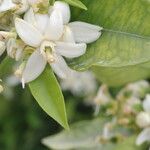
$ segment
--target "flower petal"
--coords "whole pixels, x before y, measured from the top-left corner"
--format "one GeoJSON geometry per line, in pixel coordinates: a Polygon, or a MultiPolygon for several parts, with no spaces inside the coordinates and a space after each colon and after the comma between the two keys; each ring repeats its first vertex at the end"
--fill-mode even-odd
{"type": "Polygon", "coordinates": [[[49,20],[49,16],[45,14],[36,14],[35,17],[36,17],[37,27],[43,34],[47,29],[46,27],[49,20]]]}
{"type": "Polygon", "coordinates": [[[72,71],[68,66],[65,61],[63,57],[59,55],[58,55],[55,57],[56,61],[55,62],[50,64],[53,70],[59,77],[63,79],[66,78],[67,78],[67,77],[70,73],[72,71]]]}
{"type": "Polygon", "coordinates": [[[28,60],[25,68],[23,72],[22,78],[26,84],[27,83],[30,82],[37,78],[43,71],[45,68],[47,62],[46,61],[37,49],[29,58],[29,60],[28,60]]]}
{"type": "Polygon", "coordinates": [[[3,54],[6,48],[6,46],[4,42],[0,41],[0,56],[3,54]]]}
{"type": "Polygon", "coordinates": [[[61,14],[60,15],[59,11],[56,11],[54,10],[51,15],[49,19],[49,21],[46,29],[47,29],[45,33],[46,38],[49,40],[57,40],[62,36],[63,30],[63,22],[61,14]]]}
{"type": "Polygon", "coordinates": [[[36,28],[40,30],[41,34],[42,32],[43,34],[46,29],[46,26],[48,22],[49,18],[48,15],[44,14],[34,14],[34,12],[32,8],[31,8],[25,13],[24,18],[24,20],[28,22],[28,23],[32,25],[36,28]]]}
{"type": "Polygon", "coordinates": [[[60,11],[63,18],[63,23],[65,24],[69,23],[70,17],[71,16],[70,13],[70,8],[68,4],[64,2],[58,1],[57,0],[54,4],[53,8],[55,9],[53,10],[59,10],[60,11]]]}
{"type": "Polygon", "coordinates": [[[70,27],[74,35],[75,40],[76,42],[91,43],[97,40],[101,35],[100,29],[101,31],[102,29],[101,27],[86,23],[82,22],[71,22],[73,23],[69,23],[69,27],[70,27]]]}
{"type": "Polygon", "coordinates": [[[78,57],[82,55],[86,52],[86,47],[87,47],[85,43],[78,44],[72,43],[57,42],[56,41],[56,46],[55,48],[57,53],[59,53],[59,54],[69,58],[73,58],[78,57]]]}
{"type": "Polygon", "coordinates": [[[150,128],[147,128],[143,130],[139,135],[136,141],[136,144],[139,145],[140,145],[145,142],[150,141],[150,128]]]}
{"type": "Polygon", "coordinates": [[[0,12],[2,12],[15,8],[17,6],[11,1],[13,0],[3,0],[0,6],[0,12]]]}
{"type": "Polygon", "coordinates": [[[60,41],[67,42],[75,43],[75,42],[73,33],[70,28],[66,26],[64,29],[64,33],[62,37],[62,40],[60,41]]]}
{"type": "Polygon", "coordinates": [[[43,40],[43,36],[42,35],[36,28],[25,21],[21,19],[17,18],[15,20],[15,24],[17,32],[20,38],[27,44],[34,47],[38,47],[42,41],[43,40]]]}
{"type": "Polygon", "coordinates": [[[25,14],[24,16],[24,20],[30,24],[34,26],[36,26],[36,20],[34,12],[32,8],[30,8],[25,14]]]}

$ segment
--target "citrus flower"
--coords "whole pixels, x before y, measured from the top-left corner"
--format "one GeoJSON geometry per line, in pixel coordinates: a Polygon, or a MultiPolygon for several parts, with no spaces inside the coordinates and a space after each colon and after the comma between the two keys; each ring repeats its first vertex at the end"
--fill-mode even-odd
{"type": "MultiPolygon", "coordinates": [[[[35,13],[31,7],[28,11],[24,16],[24,20],[17,18],[15,20],[15,24],[16,30],[19,36],[26,44],[35,48],[36,49],[29,58],[24,68],[22,66],[22,75],[21,79],[24,88],[24,84],[33,80],[37,78],[43,71],[47,63],[48,62],[52,68],[55,73],[61,78],[66,78],[69,73],[70,73],[71,69],[67,65],[63,57],[69,58],[73,58],[78,57],[82,55],[86,52],[86,43],[92,42],[98,39],[101,33],[99,32],[101,28],[100,27],[84,23],[78,23],[83,25],[77,29],[86,28],[83,31],[83,35],[87,36],[84,32],[89,33],[88,40],[79,40],[69,35],[76,34],[76,30],[72,30],[74,25],[69,24],[71,27],[64,25],[68,23],[70,18],[70,12],[69,5],[63,2],[56,1],[54,6],[50,8],[49,14],[41,14],[35,13]]],[[[82,35],[82,30],[81,35],[77,35],[82,39],[86,38],[82,35]]]]}
{"type": "Polygon", "coordinates": [[[99,26],[94,25],[87,23],[79,21],[77,21],[69,23],[71,14],[70,11],[69,5],[67,3],[59,1],[57,1],[53,4],[55,5],[50,9],[50,11],[55,10],[59,12],[61,12],[64,26],[65,30],[64,32],[63,39],[65,41],[71,42],[84,43],[91,43],[97,40],[101,35],[101,31],[103,28],[99,26]]]}
{"type": "Polygon", "coordinates": [[[54,71],[60,78],[64,78],[70,73],[70,69],[67,65],[63,57],[62,56],[69,58],[72,58],[80,56],[84,54],[86,50],[86,44],[84,43],[77,44],[75,43],[69,43],[60,41],[60,40],[62,36],[64,27],[63,25],[63,21],[61,15],[61,13],[57,11],[52,11],[50,15],[46,14],[35,14],[31,8],[24,16],[24,20],[22,19],[16,18],[15,21],[16,30],[21,39],[28,45],[33,47],[36,49],[29,58],[22,73],[22,80],[23,88],[25,83],[29,82],[37,78],[43,71],[47,63],[48,62],[54,71]]]}
{"type": "Polygon", "coordinates": [[[24,13],[25,12],[29,9],[29,6],[34,4],[40,1],[38,0],[0,0],[0,12],[4,12],[10,10],[15,10],[15,13],[20,14],[24,13]]]}

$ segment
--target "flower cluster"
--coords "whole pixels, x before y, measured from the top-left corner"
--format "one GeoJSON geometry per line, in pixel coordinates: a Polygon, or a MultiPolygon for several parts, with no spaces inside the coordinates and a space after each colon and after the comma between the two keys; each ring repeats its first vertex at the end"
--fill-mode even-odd
{"type": "Polygon", "coordinates": [[[9,6],[7,0],[3,0],[0,5],[0,13],[9,10],[13,10],[16,15],[14,16],[15,32],[13,28],[10,32],[2,31],[0,33],[0,55],[2,55],[6,48],[8,55],[21,63],[14,75],[18,76],[21,80],[24,88],[26,82],[27,83],[30,82],[37,78],[43,71],[48,63],[56,74],[61,78],[66,78],[72,71],[68,66],[64,58],[63,57],[69,58],[73,58],[78,57],[82,55],[86,52],[87,44],[96,41],[100,37],[102,28],[98,26],[82,22],[76,21],[70,23],[70,16],[71,18],[70,8],[68,4],[60,1],[56,1],[53,6],[48,6],[46,11],[40,12],[40,6],[44,6],[44,1],[36,0],[24,0],[20,1],[16,0],[9,0],[9,6]],[[22,17],[17,14],[23,14],[23,19],[22,17]],[[38,6],[39,9],[35,9],[35,6],[38,6]]]}
{"type": "MultiPolygon", "coordinates": [[[[117,134],[116,133],[112,134],[116,127],[120,126],[125,127],[130,130],[131,128],[136,134],[140,131],[141,131],[136,140],[136,144],[139,145],[143,144],[145,142],[149,142],[150,140],[150,97],[149,93],[150,87],[149,83],[146,81],[139,81],[137,82],[128,84],[125,88],[124,88],[114,97],[110,94],[107,86],[106,85],[102,85],[99,90],[97,95],[94,100],[95,108],[95,114],[98,116],[99,112],[106,117],[110,116],[111,118],[110,122],[107,123],[103,130],[107,133],[107,136],[103,135],[102,139],[109,142],[109,141],[112,137],[112,136],[116,138],[117,134]],[[113,130],[112,128],[110,131],[107,125],[108,124],[114,127],[113,130]]],[[[122,134],[123,138],[127,136],[122,134]]]]}

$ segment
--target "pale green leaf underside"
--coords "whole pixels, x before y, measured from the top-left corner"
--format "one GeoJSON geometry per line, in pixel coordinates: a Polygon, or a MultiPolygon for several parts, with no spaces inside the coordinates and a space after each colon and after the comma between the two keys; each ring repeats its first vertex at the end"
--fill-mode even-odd
{"type": "MultiPolygon", "coordinates": [[[[66,131],[62,131],[62,132],[52,136],[48,137],[43,140],[42,139],[43,144],[49,147],[50,148],[60,150],[68,150],[72,149],[77,150],[121,150],[119,149],[122,148],[123,145],[123,150],[145,150],[145,147],[140,146],[136,147],[135,142],[136,136],[132,137],[128,137],[128,139],[122,142],[113,144],[114,143],[101,144],[98,139],[102,134],[105,123],[109,120],[105,120],[101,118],[97,118],[99,119],[95,119],[87,121],[82,121],[71,126],[70,128],[70,132],[66,131]]],[[[116,132],[119,133],[123,132],[124,130],[119,129],[117,130],[116,128],[116,132]]]]}
{"type": "Polygon", "coordinates": [[[93,0],[89,2],[88,0],[83,0],[88,6],[88,11],[81,14],[79,18],[80,20],[88,22],[102,26],[105,29],[101,38],[97,42],[90,45],[88,49],[86,54],[72,61],[70,64],[74,69],[79,70],[83,70],[88,68],[94,65],[109,67],[115,67],[128,66],[142,63],[150,60],[150,22],[150,2],[147,0],[125,0],[127,1],[121,0],[93,0]]]}
{"type": "Polygon", "coordinates": [[[31,92],[38,103],[43,109],[46,113],[54,119],[65,128],[67,129],[69,128],[68,126],[66,112],[65,108],[64,99],[61,90],[57,81],[52,70],[48,67],[47,67],[41,76],[29,84],[29,85],[31,92]]]}
{"type": "Polygon", "coordinates": [[[64,131],[56,135],[48,137],[43,140],[43,143],[50,148],[59,150],[65,149],[63,150],[76,149],[80,149],[80,150],[85,148],[86,149],[92,149],[96,150],[98,148],[101,150],[102,147],[103,149],[104,150],[105,150],[103,145],[99,144],[99,142],[96,142],[96,140],[101,133],[102,135],[102,129],[106,121],[104,121],[100,119],[96,119],[96,120],[87,121],[83,121],[75,124],[71,126],[70,131],[64,131]]]}

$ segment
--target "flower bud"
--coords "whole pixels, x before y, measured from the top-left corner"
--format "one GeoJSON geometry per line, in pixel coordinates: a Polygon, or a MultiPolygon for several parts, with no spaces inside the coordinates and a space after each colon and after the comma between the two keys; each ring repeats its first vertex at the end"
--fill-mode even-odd
{"type": "Polygon", "coordinates": [[[150,125],[150,115],[148,113],[144,112],[140,112],[137,116],[136,119],[136,123],[140,128],[144,128],[150,125]]]}

